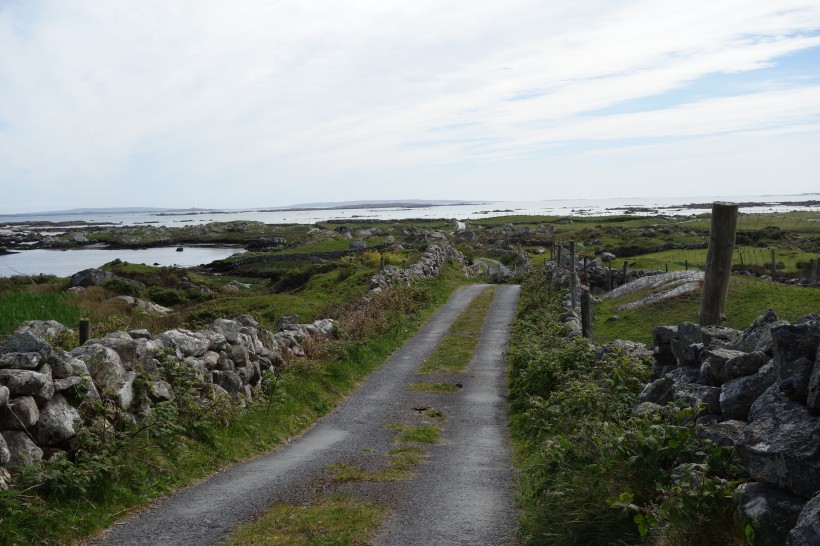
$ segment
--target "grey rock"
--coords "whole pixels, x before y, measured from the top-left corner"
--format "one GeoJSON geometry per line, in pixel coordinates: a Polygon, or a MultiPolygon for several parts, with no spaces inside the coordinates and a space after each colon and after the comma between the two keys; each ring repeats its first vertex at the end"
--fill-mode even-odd
{"type": "Polygon", "coordinates": [[[229,343],[235,343],[236,341],[242,325],[233,320],[221,319],[216,319],[209,327],[209,329],[221,333],[229,343]]]}
{"type": "Polygon", "coordinates": [[[774,326],[771,330],[773,353],[776,367],[788,362],[804,358],[814,362],[820,343],[820,321],[807,322],[774,326]]]}
{"type": "MultiPolygon", "coordinates": [[[[11,455],[6,442],[1,432],[0,435],[0,467],[5,466],[9,462],[11,455]]],[[[1,492],[4,488],[0,482],[0,490],[1,492]]]]}
{"type": "Polygon", "coordinates": [[[64,325],[54,320],[33,320],[23,322],[17,330],[19,332],[29,332],[41,338],[47,338],[56,336],[69,329],[64,325]]]}
{"type": "Polygon", "coordinates": [[[665,364],[671,364],[676,362],[674,355],[671,349],[672,340],[678,335],[678,330],[677,326],[658,326],[653,331],[654,356],[658,362],[665,364]]]}
{"type": "Polygon", "coordinates": [[[740,339],[733,344],[733,348],[746,352],[761,351],[770,354],[772,353],[772,343],[771,330],[773,326],[787,324],[785,321],[779,321],[776,315],[772,309],[768,310],[756,318],[750,326],[745,330],[740,339]]]}
{"type": "MultiPolygon", "coordinates": [[[[815,409],[820,409],[820,357],[816,359],[809,380],[807,402],[808,407],[815,409]]],[[[820,354],[820,349],[818,351],[820,354]]]]}
{"type": "Polygon", "coordinates": [[[743,522],[751,525],[755,533],[755,544],[777,545],[784,544],[789,533],[796,523],[805,503],[804,499],[765,483],[752,482],[743,484],[738,488],[736,500],[737,512],[743,522]]]}
{"type": "Polygon", "coordinates": [[[134,395],[133,384],[136,377],[136,373],[132,371],[127,371],[124,375],[122,384],[115,393],[114,397],[119,407],[123,409],[127,409],[130,408],[134,400],[134,395]]]}
{"type": "Polygon", "coordinates": [[[41,404],[51,398],[54,393],[54,388],[51,368],[48,364],[44,364],[39,368],[38,372],[44,376],[45,376],[45,384],[33,394],[38,403],[41,404]]]}
{"type": "Polygon", "coordinates": [[[776,373],[781,393],[791,399],[803,403],[807,402],[809,385],[814,363],[805,358],[801,358],[788,362],[782,363],[779,367],[775,364],[776,373]]]}
{"type": "Polygon", "coordinates": [[[134,330],[130,330],[128,333],[131,338],[135,340],[140,339],[144,339],[148,340],[152,337],[150,333],[147,329],[136,329],[134,330]]]}
{"type": "Polygon", "coordinates": [[[736,358],[731,359],[726,362],[724,370],[725,376],[725,380],[728,380],[747,375],[751,375],[757,373],[761,368],[771,360],[767,354],[761,351],[756,351],[749,353],[743,353],[736,358]]]}
{"type": "MultiPolygon", "coordinates": [[[[708,378],[716,386],[720,386],[727,378],[726,368],[728,362],[745,356],[748,353],[722,348],[705,349],[702,355],[701,372],[701,378],[704,379],[708,378]]],[[[750,374],[757,371],[756,369],[750,374]]]]}
{"type": "Polygon", "coordinates": [[[29,437],[27,433],[20,431],[4,431],[2,434],[5,439],[10,455],[9,460],[6,466],[13,469],[22,467],[37,461],[42,460],[43,452],[29,437]]]}
{"type": "Polygon", "coordinates": [[[252,316],[245,314],[236,317],[234,320],[238,323],[243,327],[255,329],[259,329],[259,324],[252,316]]]}
{"type": "Polygon", "coordinates": [[[201,356],[201,359],[208,369],[212,370],[217,368],[219,362],[220,354],[216,352],[209,350],[201,356]]]}
{"type": "Polygon", "coordinates": [[[155,403],[166,401],[170,401],[174,399],[174,394],[172,386],[164,380],[159,380],[148,383],[147,394],[151,401],[155,403]]]}
{"type": "Polygon", "coordinates": [[[722,384],[720,395],[720,408],[723,415],[730,419],[748,420],[749,412],[753,403],[775,382],[773,370],[768,373],[759,373],[730,380],[722,384]]]}
{"type": "Polygon", "coordinates": [[[86,380],[82,377],[78,376],[70,376],[70,377],[54,380],[54,387],[55,393],[63,392],[71,388],[82,384],[86,380]]]}
{"type": "Polygon", "coordinates": [[[114,278],[112,273],[95,268],[89,268],[76,273],[71,278],[71,286],[74,287],[78,286],[87,287],[102,284],[114,278]]]}
{"type": "Polygon", "coordinates": [[[11,396],[28,396],[38,394],[45,387],[48,379],[46,375],[41,373],[29,370],[3,369],[0,372],[0,384],[7,387],[11,396]]]}
{"type": "Polygon", "coordinates": [[[0,356],[0,369],[8,368],[33,370],[38,368],[43,360],[39,352],[31,352],[29,353],[7,353],[0,356]]]}
{"type": "Polygon", "coordinates": [[[654,354],[642,343],[618,339],[599,347],[594,356],[596,360],[602,360],[609,356],[613,356],[624,355],[635,359],[649,361],[654,354]]]}
{"type": "Polygon", "coordinates": [[[709,348],[728,347],[742,337],[742,332],[732,328],[721,326],[710,325],[701,328],[704,346],[709,348]]]}
{"type": "Polygon", "coordinates": [[[786,546],[814,546],[820,543],[820,493],[805,504],[797,519],[795,527],[790,531],[786,542],[786,546]]]}
{"type": "Polygon", "coordinates": [[[660,405],[664,405],[672,400],[672,391],[673,381],[665,377],[647,384],[637,398],[637,403],[649,402],[660,405]]]}
{"type": "Polygon", "coordinates": [[[744,431],[747,426],[746,422],[734,420],[725,420],[727,421],[714,422],[704,426],[704,428],[700,428],[696,434],[698,438],[709,440],[719,446],[735,446],[742,437],[744,431]]]}
{"type": "Polygon", "coordinates": [[[138,344],[128,333],[120,331],[110,333],[102,338],[88,341],[88,345],[94,343],[105,346],[117,352],[123,365],[127,369],[133,368],[133,362],[138,358],[138,344]]]}
{"type": "Polygon", "coordinates": [[[367,248],[367,246],[364,240],[362,239],[354,239],[349,242],[349,248],[353,250],[361,250],[367,248]]]}
{"type": "Polygon", "coordinates": [[[6,386],[0,385],[0,409],[8,404],[10,397],[10,391],[6,386]]]}
{"type": "Polygon", "coordinates": [[[123,384],[126,371],[117,352],[106,346],[95,344],[86,344],[71,351],[69,355],[82,361],[97,387],[102,390],[119,391],[123,384]]]}
{"type": "Polygon", "coordinates": [[[13,353],[29,353],[34,352],[39,353],[42,359],[48,359],[51,355],[52,349],[49,343],[41,337],[29,331],[16,332],[9,336],[0,348],[0,354],[13,353]]]}
{"type": "Polygon", "coordinates": [[[210,341],[203,335],[183,329],[177,329],[164,332],[158,335],[156,339],[162,342],[166,347],[175,349],[178,358],[192,356],[197,357],[205,353],[210,348],[210,341]]]}
{"type": "Polygon", "coordinates": [[[688,384],[697,382],[700,374],[698,369],[690,367],[677,367],[667,373],[664,377],[672,380],[674,384],[688,384]]]}
{"type": "Polygon", "coordinates": [[[230,394],[238,394],[243,384],[242,379],[238,373],[234,371],[214,371],[212,376],[214,385],[217,385],[222,388],[226,392],[230,394]]]}
{"type": "Polygon", "coordinates": [[[673,385],[673,400],[678,401],[687,406],[694,408],[703,404],[705,413],[717,414],[720,413],[720,388],[690,383],[688,384],[679,383],[673,385]]]}
{"type": "Polygon", "coordinates": [[[232,360],[237,367],[244,367],[249,360],[249,356],[248,351],[244,346],[240,345],[232,345],[227,348],[226,353],[229,359],[232,360]]]}
{"type": "Polygon", "coordinates": [[[51,447],[62,444],[75,436],[77,429],[82,424],[82,419],[78,411],[68,403],[66,399],[60,394],[56,394],[40,409],[40,415],[34,434],[38,445],[51,447]]]}
{"type": "Polygon", "coordinates": [[[737,450],[747,470],[756,480],[769,482],[800,496],[810,497],[820,490],[820,418],[811,415],[807,408],[780,395],[777,385],[772,385],[753,405],[749,415],[752,421],[745,430],[737,450]]]}
{"type": "Polygon", "coordinates": [[[285,315],[278,318],[277,319],[274,326],[277,331],[287,330],[292,328],[299,324],[300,320],[300,316],[297,314],[292,314],[288,315],[285,315]]]}

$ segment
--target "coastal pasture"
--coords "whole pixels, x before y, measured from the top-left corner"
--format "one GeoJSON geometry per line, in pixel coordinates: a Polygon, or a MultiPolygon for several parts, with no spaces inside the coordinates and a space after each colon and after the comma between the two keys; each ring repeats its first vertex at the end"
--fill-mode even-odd
{"type": "MultiPolygon", "coordinates": [[[[651,344],[653,327],[660,325],[671,325],[687,322],[697,323],[700,304],[700,292],[626,311],[620,311],[617,307],[649,295],[644,292],[638,292],[618,299],[605,299],[593,309],[594,319],[593,336],[596,342],[604,343],[617,339],[626,339],[651,344]]],[[[820,311],[820,289],[810,287],[781,284],[762,279],[734,274],[730,281],[725,325],[740,330],[746,329],[753,320],[768,308],[773,308],[779,319],[792,321],[804,315],[820,311]]]]}

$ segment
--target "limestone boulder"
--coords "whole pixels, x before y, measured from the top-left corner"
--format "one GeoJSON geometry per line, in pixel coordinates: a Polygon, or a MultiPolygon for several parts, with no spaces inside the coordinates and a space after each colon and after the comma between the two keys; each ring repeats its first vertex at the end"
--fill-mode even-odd
{"type": "Polygon", "coordinates": [[[737,447],[740,457],[751,476],[757,480],[767,482],[801,496],[810,497],[820,490],[820,418],[811,415],[808,408],[781,395],[777,385],[772,385],[755,402],[749,412],[750,423],[737,447]]]}
{"type": "Polygon", "coordinates": [[[10,397],[10,391],[6,386],[0,385],[0,409],[8,404],[10,397]]]}
{"type": "Polygon", "coordinates": [[[756,318],[750,326],[745,330],[741,336],[731,347],[735,349],[746,352],[760,351],[768,354],[772,354],[772,342],[771,329],[775,326],[788,324],[787,322],[778,320],[777,316],[772,309],[768,310],[756,318]]]}
{"type": "Polygon", "coordinates": [[[14,369],[35,370],[40,366],[43,360],[42,356],[37,352],[32,352],[28,353],[7,353],[0,356],[0,369],[14,369]]]}
{"type": "Polygon", "coordinates": [[[149,382],[147,386],[147,394],[150,400],[155,403],[174,400],[174,394],[172,386],[167,382],[163,380],[159,380],[157,381],[149,382]]]}
{"type": "Polygon", "coordinates": [[[22,431],[4,431],[2,434],[6,442],[9,453],[9,460],[6,465],[9,468],[19,468],[25,466],[34,462],[42,460],[43,452],[31,439],[28,434],[22,431]]]}
{"type": "Polygon", "coordinates": [[[698,406],[703,406],[703,412],[710,414],[720,414],[720,388],[709,386],[690,383],[685,384],[680,383],[673,385],[673,401],[680,402],[685,405],[694,408],[698,406]]]}
{"type": "Polygon", "coordinates": [[[795,526],[790,532],[786,542],[786,546],[812,546],[820,543],[820,493],[806,503],[799,515],[795,526]]]}
{"type": "Polygon", "coordinates": [[[13,353],[38,353],[43,360],[48,359],[52,353],[52,349],[49,343],[41,337],[29,331],[18,331],[8,337],[0,348],[0,354],[13,353]]]}
{"type": "Polygon", "coordinates": [[[32,333],[37,336],[43,338],[47,338],[56,336],[70,329],[60,322],[53,320],[32,320],[23,322],[17,331],[21,332],[26,331],[32,333]]]}
{"type": "Polygon", "coordinates": [[[36,402],[33,397],[27,396],[10,399],[7,405],[0,407],[0,429],[15,430],[24,430],[35,425],[39,417],[39,410],[36,402]]]}
{"type": "Polygon", "coordinates": [[[221,333],[229,343],[236,343],[238,334],[243,326],[234,320],[220,319],[216,319],[209,327],[210,330],[221,333]]]}
{"type": "Polygon", "coordinates": [[[206,352],[210,346],[210,341],[202,334],[182,329],[177,329],[164,332],[157,336],[157,340],[161,341],[165,347],[175,350],[177,357],[182,358],[193,356],[194,357],[200,356],[206,352]]]}
{"type": "Polygon", "coordinates": [[[71,356],[83,362],[95,385],[101,390],[119,391],[123,384],[126,371],[117,352],[109,347],[97,344],[87,344],[70,351],[71,356]]]}
{"type": "Polygon", "coordinates": [[[40,409],[40,416],[34,432],[38,445],[51,447],[60,445],[74,437],[78,428],[82,424],[82,419],[78,411],[68,403],[64,396],[56,394],[40,409]]]}
{"type": "Polygon", "coordinates": [[[806,500],[767,483],[751,482],[741,485],[738,489],[738,495],[735,500],[737,513],[740,517],[741,521],[753,527],[756,544],[763,544],[780,545],[785,543],[790,531],[795,525],[805,504],[806,500]]]}
{"type": "Polygon", "coordinates": [[[0,372],[0,384],[8,388],[11,396],[31,396],[37,394],[46,386],[48,377],[45,374],[29,370],[7,369],[2,369],[0,372]]]}
{"type": "Polygon", "coordinates": [[[71,286],[75,287],[79,286],[86,287],[99,285],[115,278],[114,274],[112,273],[95,268],[89,268],[75,273],[71,278],[71,286]]]}
{"type": "MultiPolygon", "coordinates": [[[[0,435],[0,467],[7,465],[10,459],[11,455],[7,444],[1,432],[0,435]]],[[[4,489],[0,485],[0,490],[4,489]]]]}
{"type": "Polygon", "coordinates": [[[753,403],[776,381],[772,365],[759,373],[730,380],[722,385],[720,393],[720,406],[721,412],[726,418],[733,419],[748,420],[749,412],[753,403]]]}
{"type": "Polygon", "coordinates": [[[134,361],[138,358],[138,344],[127,332],[121,331],[109,333],[102,338],[88,341],[88,343],[94,343],[105,346],[115,351],[119,356],[122,363],[126,369],[132,369],[134,361]]]}
{"type": "Polygon", "coordinates": [[[639,403],[649,402],[660,405],[664,405],[670,402],[673,394],[672,390],[673,382],[671,379],[665,377],[647,384],[638,396],[637,401],[639,403]]]}
{"type": "Polygon", "coordinates": [[[696,433],[697,437],[708,440],[719,446],[735,446],[741,440],[744,430],[748,425],[745,421],[731,420],[708,423],[696,433]]]}

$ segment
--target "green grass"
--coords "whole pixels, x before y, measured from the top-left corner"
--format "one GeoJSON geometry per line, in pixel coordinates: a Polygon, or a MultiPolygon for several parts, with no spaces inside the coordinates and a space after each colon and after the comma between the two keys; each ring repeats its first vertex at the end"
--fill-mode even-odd
{"type": "Polygon", "coordinates": [[[419,382],[417,383],[413,383],[408,386],[408,389],[422,392],[437,393],[451,393],[459,391],[462,387],[458,385],[449,383],[433,383],[419,382]]]}
{"type": "Polygon", "coordinates": [[[399,433],[397,441],[401,443],[420,444],[434,444],[440,442],[441,432],[440,426],[432,425],[420,425],[392,424],[387,427],[399,433]]]}
{"type": "Polygon", "coordinates": [[[81,309],[76,305],[73,295],[64,293],[35,293],[24,290],[0,295],[0,340],[18,328],[22,322],[29,320],[55,320],[74,329],[83,313],[81,309]]]}
{"type": "Polygon", "coordinates": [[[495,294],[495,287],[485,290],[474,299],[463,313],[452,325],[447,335],[423,364],[418,373],[451,373],[464,371],[467,367],[477,346],[486,316],[495,294]]]}
{"type": "Polygon", "coordinates": [[[285,546],[354,546],[367,544],[368,535],[377,529],[389,512],[386,508],[376,503],[342,495],[332,495],[305,505],[279,504],[275,506],[255,521],[243,526],[233,533],[226,543],[230,546],[280,545],[285,546]]]}
{"type": "MultiPolygon", "coordinates": [[[[700,306],[700,292],[627,311],[618,311],[617,306],[639,299],[640,293],[615,300],[605,299],[593,309],[594,317],[593,336],[597,342],[603,343],[618,339],[626,339],[651,344],[653,327],[661,325],[674,325],[683,322],[697,322],[700,306]],[[612,316],[618,316],[618,320],[608,321],[612,316]]],[[[726,313],[726,326],[742,330],[746,329],[756,317],[769,308],[773,308],[780,319],[792,321],[801,316],[817,312],[820,307],[820,289],[782,284],[757,278],[738,275],[733,275],[730,282],[726,313]]]]}

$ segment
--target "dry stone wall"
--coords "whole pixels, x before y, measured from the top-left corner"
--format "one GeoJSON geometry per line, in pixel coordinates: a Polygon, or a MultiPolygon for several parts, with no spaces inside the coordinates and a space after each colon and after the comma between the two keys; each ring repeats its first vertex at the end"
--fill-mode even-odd
{"type": "MultiPolygon", "coordinates": [[[[183,369],[201,383],[210,396],[252,397],[259,390],[263,374],[269,370],[276,370],[290,358],[304,356],[306,343],[335,334],[335,322],[329,318],[301,325],[296,314],[277,320],[276,332],[265,330],[250,315],[241,315],[233,319],[218,319],[201,331],[174,329],[153,335],[146,330],[112,332],[67,352],[55,347],[48,341],[68,329],[57,321],[30,321],[23,324],[0,346],[0,489],[7,487],[10,478],[7,469],[16,469],[33,462],[49,458],[57,452],[76,448],[78,427],[86,426],[82,412],[83,403],[104,399],[114,404],[135,422],[148,413],[154,404],[175,399],[174,388],[163,378],[162,367],[183,369]]],[[[381,291],[397,284],[408,284],[417,279],[437,276],[444,264],[454,260],[463,262],[463,256],[449,244],[430,245],[418,262],[405,270],[391,267],[373,277],[372,291],[381,291]]]]}
{"type": "Polygon", "coordinates": [[[754,526],[759,544],[786,544],[791,546],[820,544],[820,376],[820,315],[806,315],[792,323],[780,320],[771,309],[757,318],[745,331],[716,326],[701,327],[691,323],[657,327],[653,333],[653,376],[640,395],[637,411],[651,411],[653,406],[676,403],[703,408],[699,423],[705,426],[699,434],[721,445],[733,446],[753,481],[740,488],[737,503],[739,515],[754,526]]]}

